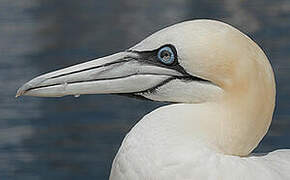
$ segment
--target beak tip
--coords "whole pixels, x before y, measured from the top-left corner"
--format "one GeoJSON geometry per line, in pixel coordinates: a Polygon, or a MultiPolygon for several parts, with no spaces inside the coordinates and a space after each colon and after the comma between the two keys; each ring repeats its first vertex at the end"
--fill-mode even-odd
{"type": "Polygon", "coordinates": [[[16,94],[15,97],[16,98],[25,94],[26,91],[24,87],[22,85],[22,87],[18,89],[16,94]]]}
{"type": "Polygon", "coordinates": [[[31,87],[27,82],[26,84],[25,84],[18,89],[16,93],[15,98],[17,98],[17,97],[25,95],[26,93],[31,87]]]}
{"type": "Polygon", "coordinates": [[[31,88],[36,87],[41,83],[46,80],[44,79],[46,78],[41,77],[43,76],[38,76],[40,77],[37,77],[33,79],[28,82],[27,82],[18,89],[15,96],[16,98],[20,96],[26,95],[26,94],[31,88]]]}

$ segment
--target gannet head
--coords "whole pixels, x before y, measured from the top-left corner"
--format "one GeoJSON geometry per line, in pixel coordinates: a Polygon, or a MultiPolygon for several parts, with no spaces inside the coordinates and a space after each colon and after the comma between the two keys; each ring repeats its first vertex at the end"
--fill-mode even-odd
{"type": "Polygon", "coordinates": [[[227,91],[232,92],[228,89],[233,89],[240,91],[247,87],[250,82],[257,84],[258,79],[253,79],[252,72],[260,74],[263,72],[257,68],[267,65],[264,70],[266,78],[262,78],[268,80],[273,88],[273,76],[271,68],[264,54],[256,44],[243,34],[229,25],[217,21],[209,20],[196,20],[181,23],[171,26],[155,33],[133,47],[126,51],[60,70],[45,74],[35,78],[24,85],[18,90],[17,95],[42,96],[59,96],[83,94],[97,94],[101,93],[122,94],[130,94],[136,96],[141,96],[151,100],[175,102],[198,103],[217,100],[227,91]]]}
{"type": "MultiPolygon", "coordinates": [[[[260,93],[265,92],[264,96],[268,102],[272,102],[275,95],[275,84],[273,72],[268,60],[263,51],[259,48],[257,44],[244,34],[231,26],[221,22],[210,20],[197,20],[180,23],[164,29],[152,35],[130,49],[138,52],[153,51],[165,45],[172,45],[177,57],[178,65],[183,68],[185,72],[194,77],[199,77],[198,81],[185,81],[173,80],[159,88],[165,91],[169,91],[174,87],[179,89],[172,90],[177,94],[180,90],[184,93],[192,89],[196,90],[186,95],[187,100],[181,100],[181,102],[186,102],[189,100],[193,102],[208,101],[213,99],[218,100],[223,95],[232,98],[239,97],[243,95],[249,96],[249,91],[254,90],[260,93]]],[[[146,97],[159,99],[165,93],[160,91],[160,94],[145,94],[146,97]]],[[[171,98],[175,94],[171,94],[166,98],[171,98]]]]}
{"type": "Polygon", "coordinates": [[[209,37],[205,33],[200,31],[206,26],[202,23],[212,24],[222,24],[217,22],[203,20],[205,21],[190,21],[166,28],[154,34],[128,50],[109,56],[42,75],[33,79],[24,85],[18,90],[17,95],[40,96],[48,97],[59,96],[85,94],[105,94],[103,93],[130,95],[147,98],[151,100],[173,102],[198,103],[216,100],[222,95],[223,91],[215,81],[206,75],[205,71],[212,71],[200,65],[206,65],[206,60],[198,56],[203,54],[201,51],[209,55],[204,48],[209,49],[206,45],[202,47],[201,36],[209,37]]]}
{"type": "Polygon", "coordinates": [[[244,133],[256,131],[253,135],[253,139],[246,149],[236,153],[244,155],[251,151],[258,143],[267,131],[270,124],[275,102],[275,84],[273,72],[270,63],[263,52],[250,38],[231,26],[224,23],[212,20],[195,20],[181,23],[163,29],[155,33],[128,50],[105,57],[38,76],[25,84],[19,89],[16,96],[25,95],[32,96],[55,97],[68,95],[91,94],[116,94],[131,95],[157,101],[188,103],[195,103],[214,102],[219,103],[229,110],[228,117],[236,116],[240,116],[241,120],[230,120],[227,125],[231,128],[239,126],[242,121],[245,126],[238,129],[244,133]],[[246,121],[242,119],[251,119],[246,121]]]}

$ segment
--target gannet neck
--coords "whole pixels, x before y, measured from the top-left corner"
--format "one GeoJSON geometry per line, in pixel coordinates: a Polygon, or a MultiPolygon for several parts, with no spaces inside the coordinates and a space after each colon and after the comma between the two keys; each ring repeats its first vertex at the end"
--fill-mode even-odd
{"type": "MultiPolygon", "coordinates": [[[[235,110],[230,114],[225,109],[228,104],[224,104],[217,102],[206,102],[208,103],[190,104],[180,103],[161,107],[148,114],[139,121],[131,130],[123,141],[112,166],[110,179],[125,179],[129,177],[145,179],[156,178],[158,174],[158,179],[168,179],[168,177],[174,177],[174,171],[177,171],[177,177],[182,176],[188,174],[189,179],[194,177],[199,178],[205,176],[210,176],[207,170],[220,170],[216,167],[228,169],[232,167],[230,163],[245,165],[242,159],[235,159],[235,156],[223,156],[226,155],[233,155],[244,156],[249,154],[259,141],[264,132],[257,133],[257,137],[253,138],[254,133],[250,127],[249,131],[239,127],[249,125],[253,119],[244,118],[236,119],[235,110]],[[231,129],[227,126],[228,124],[236,126],[231,129]],[[230,123],[235,120],[238,123],[230,123]]],[[[257,127],[261,127],[254,125],[253,128],[257,127]]]]}
{"type": "MultiPolygon", "coordinates": [[[[271,122],[275,104],[275,83],[273,71],[268,59],[259,46],[247,36],[232,26],[219,22],[208,20],[201,20],[195,22],[191,30],[193,31],[192,39],[185,42],[194,44],[184,47],[192,47],[192,52],[188,49],[184,57],[191,57],[189,61],[182,61],[184,67],[192,73],[198,74],[200,76],[213,82],[223,90],[223,96],[216,98],[215,104],[220,107],[218,112],[215,112],[216,117],[221,117],[215,119],[217,129],[213,137],[219,137],[216,141],[220,151],[225,154],[244,156],[249,154],[255,148],[266,133],[271,122]]],[[[195,125],[205,120],[195,120],[195,125]]],[[[213,119],[208,118],[209,127],[213,119]]],[[[186,24],[183,26],[192,26],[192,24],[186,24]]],[[[192,116],[193,120],[196,117],[192,116]]],[[[203,132],[207,131],[205,128],[203,132]]]]}
{"type": "MultiPolygon", "coordinates": [[[[270,64],[264,52],[249,38],[238,31],[234,29],[235,33],[229,33],[221,39],[217,38],[216,40],[209,43],[213,48],[210,48],[212,56],[208,58],[206,63],[209,64],[208,61],[222,62],[223,68],[216,67],[206,75],[210,79],[217,78],[214,80],[223,91],[223,96],[216,99],[214,104],[219,111],[213,111],[215,115],[211,118],[199,120],[192,116],[195,125],[201,123],[198,121],[206,121],[209,127],[215,124],[216,129],[205,128],[202,133],[206,133],[206,131],[211,131],[212,137],[218,138],[214,142],[218,150],[224,154],[245,156],[251,153],[267,132],[272,120],[272,117],[275,105],[275,84],[274,75],[270,64]],[[212,74],[228,74],[221,79],[217,76],[212,77],[212,74]],[[228,42],[236,42],[236,44],[231,44],[231,47],[223,45],[228,42]],[[219,47],[218,50],[214,47],[219,47]]],[[[199,113],[209,112],[205,110],[199,113]]],[[[207,106],[213,106],[208,103],[207,106]]],[[[194,105],[192,109],[197,108],[194,105]]]]}
{"type": "Polygon", "coordinates": [[[224,97],[219,102],[224,112],[225,110],[226,116],[221,120],[223,125],[221,126],[223,135],[222,135],[221,139],[223,143],[221,143],[222,152],[226,154],[244,156],[249,154],[258,144],[267,132],[272,120],[272,117],[275,105],[275,97],[276,93],[274,76],[272,68],[266,56],[259,46],[248,37],[240,32],[236,30],[236,33],[229,33],[226,38],[215,45],[221,46],[226,41],[236,42],[229,47],[223,48],[219,48],[219,53],[215,53],[215,57],[216,61],[231,62],[231,69],[224,71],[228,74],[230,78],[222,81],[219,85],[224,91],[224,97]],[[227,53],[226,57],[223,53],[227,53]]]}

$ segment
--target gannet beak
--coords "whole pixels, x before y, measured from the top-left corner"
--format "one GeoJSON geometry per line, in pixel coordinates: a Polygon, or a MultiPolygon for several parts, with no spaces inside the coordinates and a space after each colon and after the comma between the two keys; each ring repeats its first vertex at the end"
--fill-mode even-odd
{"type": "Polygon", "coordinates": [[[69,67],[42,75],[35,78],[23,85],[17,92],[16,97],[23,95],[28,96],[53,97],[59,97],[69,95],[92,94],[116,94],[141,93],[153,89],[175,77],[180,77],[184,75],[176,70],[157,65],[145,60],[141,60],[137,52],[127,51],[118,53],[112,55],[69,67]]]}

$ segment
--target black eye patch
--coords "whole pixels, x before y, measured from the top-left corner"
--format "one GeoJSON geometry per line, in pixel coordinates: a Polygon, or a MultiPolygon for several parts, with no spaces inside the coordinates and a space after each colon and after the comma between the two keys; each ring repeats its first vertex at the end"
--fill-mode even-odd
{"type": "Polygon", "coordinates": [[[176,48],[172,45],[171,44],[167,44],[162,46],[157,49],[150,51],[137,51],[131,50],[128,52],[133,52],[137,54],[138,54],[138,58],[135,60],[137,60],[144,63],[152,64],[156,66],[164,67],[169,69],[173,69],[185,75],[185,77],[190,77],[191,75],[186,72],[182,66],[181,67],[178,61],[178,57],[176,48]],[[160,50],[161,49],[165,47],[170,47],[174,55],[174,61],[173,63],[169,65],[162,63],[158,57],[158,53],[160,50]]]}
{"type": "Polygon", "coordinates": [[[149,62],[153,63],[157,65],[160,64],[160,65],[164,64],[160,62],[160,60],[158,58],[158,54],[159,50],[165,47],[170,47],[172,50],[174,54],[174,63],[170,65],[173,66],[178,65],[178,58],[176,49],[173,45],[167,44],[168,45],[164,45],[157,49],[150,51],[130,51],[136,53],[140,56],[138,57],[144,61],[151,61],[149,62]]]}

